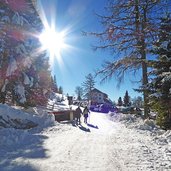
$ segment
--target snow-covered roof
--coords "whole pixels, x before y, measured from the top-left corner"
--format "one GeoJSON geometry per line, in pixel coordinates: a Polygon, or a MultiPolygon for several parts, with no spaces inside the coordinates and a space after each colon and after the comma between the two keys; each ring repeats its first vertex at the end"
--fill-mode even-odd
{"type": "Polygon", "coordinates": [[[95,88],[90,92],[95,92],[103,94],[106,96],[109,96],[107,94],[101,91],[96,88],[95,88]]]}

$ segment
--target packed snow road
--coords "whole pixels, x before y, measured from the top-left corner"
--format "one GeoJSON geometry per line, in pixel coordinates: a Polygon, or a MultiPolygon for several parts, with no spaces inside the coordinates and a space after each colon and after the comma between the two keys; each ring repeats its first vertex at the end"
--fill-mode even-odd
{"type": "Polygon", "coordinates": [[[79,126],[73,127],[70,128],[70,125],[65,125],[66,131],[62,132],[58,134],[56,132],[55,127],[49,130],[45,134],[51,137],[46,143],[46,147],[50,148],[48,155],[52,157],[49,162],[45,159],[45,160],[41,162],[42,168],[43,169],[46,167],[47,170],[59,170],[88,171],[93,170],[97,171],[114,170],[124,170],[123,166],[118,160],[117,155],[113,157],[113,153],[112,149],[114,144],[113,145],[112,136],[117,132],[119,128],[117,124],[105,119],[105,115],[95,116],[97,114],[91,114],[89,124],[87,125],[83,124],[79,126]]]}
{"type": "Polygon", "coordinates": [[[97,113],[91,113],[90,116],[88,125],[83,124],[79,126],[76,126],[69,123],[56,124],[56,125],[47,129],[36,135],[32,135],[28,138],[27,147],[23,146],[22,148],[18,147],[13,153],[6,153],[4,156],[6,159],[0,163],[4,166],[0,170],[9,171],[49,171],[135,171],[139,170],[146,171],[166,171],[171,169],[171,153],[166,154],[162,147],[153,141],[151,136],[144,135],[134,129],[127,129],[122,123],[110,121],[105,114],[97,113]],[[40,138],[32,137],[34,136],[38,136],[40,138]]]}

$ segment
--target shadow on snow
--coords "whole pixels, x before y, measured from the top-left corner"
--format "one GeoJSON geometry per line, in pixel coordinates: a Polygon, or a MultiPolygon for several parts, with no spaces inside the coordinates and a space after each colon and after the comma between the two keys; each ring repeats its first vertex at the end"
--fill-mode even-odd
{"type": "Polygon", "coordinates": [[[81,129],[83,131],[87,132],[91,132],[89,128],[87,128],[80,124],[79,126],[78,124],[79,129],[81,129]]]}
{"type": "MultiPolygon", "coordinates": [[[[19,170],[28,171],[37,171],[37,169],[33,166],[30,165],[28,161],[27,163],[27,159],[38,159],[45,158],[49,157],[46,154],[47,148],[46,150],[43,146],[43,141],[49,137],[43,135],[39,135],[34,133],[28,132],[25,136],[25,134],[24,130],[19,130],[21,134],[21,136],[19,136],[19,139],[15,141],[14,140],[10,146],[9,143],[5,144],[2,146],[0,146],[0,170],[3,171],[21,171],[19,170]],[[22,161],[26,160],[26,162],[25,163],[22,161]]],[[[7,141],[10,141],[8,138],[7,141]]]]}
{"type": "Polygon", "coordinates": [[[87,123],[89,124],[86,125],[92,128],[99,129],[97,125],[96,126],[92,124],[87,123]]]}
{"type": "Polygon", "coordinates": [[[75,121],[73,121],[72,124],[72,126],[77,127],[81,130],[87,132],[91,132],[89,128],[86,127],[81,124],[80,124],[75,121]]]}

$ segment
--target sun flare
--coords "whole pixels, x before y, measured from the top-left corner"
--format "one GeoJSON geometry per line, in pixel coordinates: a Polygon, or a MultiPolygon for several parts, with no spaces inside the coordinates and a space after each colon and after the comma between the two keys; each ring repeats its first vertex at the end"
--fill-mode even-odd
{"type": "Polygon", "coordinates": [[[42,44],[42,48],[45,50],[47,50],[50,54],[50,58],[54,58],[56,56],[57,58],[60,57],[61,50],[65,48],[65,42],[64,38],[65,36],[64,32],[57,32],[53,29],[47,29],[45,30],[40,34],[39,39],[42,44]]]}

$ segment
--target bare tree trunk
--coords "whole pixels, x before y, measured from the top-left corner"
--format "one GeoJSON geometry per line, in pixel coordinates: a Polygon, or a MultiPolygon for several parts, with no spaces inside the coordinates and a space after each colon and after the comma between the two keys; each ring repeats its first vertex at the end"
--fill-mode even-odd
{"type": "Polygon", "coordinates": [[[144,107],[144,115],[146,119],[148,116],[148,111],[149,113],[148,106],[148,93],[146,89],[146,87],[148,83],[147,69],[146,56],[146,51],[145,34],[144,30],[146,27],[146,23],[147,19],[146,14],[147,12],[145,7],[143,12],[143,14],[141,17],[139,10],[139,0],[135,0],[135,7],[136,21],[135,21],[137,36],[138,47],[140,47],[140,53],[142,61],[142,79],[143,91],[144,107]],[[141,32],[140,29],[140,25],[141,27],[141,32]],[[139,36],[140,31],[141,33],[139,36]]]}
{"type": "Polygon", "coordinates": [[[147,86],[148,82],[147,69],[147,65],[146,58],[147,60],[146,54],[146,50],[145,35],[146,37],[144,30],[146,29],[147,15],[146,17],[147,12],[147,8],[145,6],[144,8],[144,13],[142,14],[145,14],[141,17],[143,17],[142,20],[142,33],[143,33],[141,38],[142,48],[141,52],[142,62],[142,72],[143,78],[142,82],[143,88],[144,104],[144,114],[145,118],[147,118],[149,114],[148,101],[149,103],[148,97],[147,86]]]}
{"type": "MultiPolygon", "coordinates": [[[[146,119],[148,116],[149,111],[148,106],[148,101],[149,103],[148,97],[148,93],[146,87],[148,83],[147,70],[147,66],[146,62],[142,62],[142,71],[143,79],[142,77],[143,91],[144,105],[144,115],[146,119]]],[[[142,57],[144,56],[143,54],[142,57]]]]}

